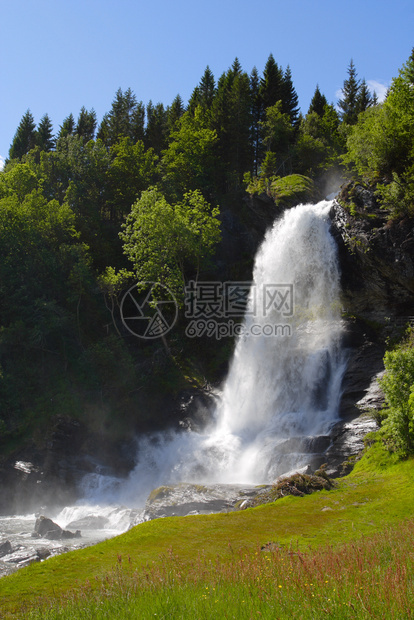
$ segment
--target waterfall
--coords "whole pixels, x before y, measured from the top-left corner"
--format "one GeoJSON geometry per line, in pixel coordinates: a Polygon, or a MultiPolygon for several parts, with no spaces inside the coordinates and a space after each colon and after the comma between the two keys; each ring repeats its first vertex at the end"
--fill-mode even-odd
{"type": "Polygon", "coordinates": [[[326,434],[337,419],[341,381],[346,363],[341,348],[340,288],[336,245],[329,231],[329,211],[333,202],[323,201],[316,205],[301,205],[286,211],[268,232],[256,257],[251,290],[242,334],[238,339],[228,376],[211,426],[202,433],[189,432],[160,433],[140,439],[138,448],[139,461],[127,482],[114,492],[118,500],[142,502],[151,490],[159,485],[180,482],[264,483],[289,470],[310,462],[313,443],[326,434]]]}

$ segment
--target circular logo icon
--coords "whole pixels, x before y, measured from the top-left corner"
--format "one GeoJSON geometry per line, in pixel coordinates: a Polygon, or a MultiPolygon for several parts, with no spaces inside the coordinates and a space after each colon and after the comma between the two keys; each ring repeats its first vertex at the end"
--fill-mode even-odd
{"type": "Polygon", "coordinates": [[[159,283],[153,282],[140,282],[131,287],[125,294],[122,299],[120,306],[120,312],[122,321],[127,330],[138,338],[149,340],[160,338],[170,331],[176,322],[178,314],[178,305],[172,292],[165,286],[159,283]]]}

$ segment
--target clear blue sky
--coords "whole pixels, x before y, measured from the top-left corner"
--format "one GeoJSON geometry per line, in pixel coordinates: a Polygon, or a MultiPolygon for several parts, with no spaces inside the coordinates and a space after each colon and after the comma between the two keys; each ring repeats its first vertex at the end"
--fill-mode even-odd
{"type": "Polygon", "coordinates": [[[131,87],[139,100],[169,105],[178,93],[187,102],[208,64],[216,79],[229,68],[236,56],[249,74],[255,65],[261,75],[270,52],[283,70],[289,65],[302,112],[306,113],[317,83],[329,102],[336,102],[352,57],[360,78],[377,83],[378,94],[387,86],[409,56],[414,45],[414,0],[343,0],[339,2],[328,0],[212,0],[205,2],[190,0],[0,0],[0,159],[6,157],[16,129],[25,111],[29,108],[37,122],[48,112],[56,132],[64,119],[71,111],[76,118],[82,106],[95,109],[99,121],[109,109],[117,89],[131,87]]]}

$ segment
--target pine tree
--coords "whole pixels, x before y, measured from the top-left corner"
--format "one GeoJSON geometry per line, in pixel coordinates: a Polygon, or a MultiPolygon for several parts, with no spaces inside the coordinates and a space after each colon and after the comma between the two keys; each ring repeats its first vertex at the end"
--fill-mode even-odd
{"type": "Polygon", "coordinates": [[[46,113],[42,118],[37,128],[36,137],[36,143],[40,148],[43,151],[49,152],[55,148],[56,143],[53,134],[53,127],[49,117],[46,113]]]}
{"type": "Polygon", "coordinates": [[[308,114],[315,111],[321,118],[324,114],[325,106],[329,104],[326,98],[321,92],[318,85],[317,85],[312,99],[308,110],[308,114]]]}
{"type": "Polygon", "coordinates": [[[24,114],[18,127],[9,151],[9,159],[20,159],[32,149],[36,144],[36,126],[32,115],[29,109],[24,114]]]}
{"type": "Polygon", "coordinates": [[[342,90],[342,99],[338,100],[338,105],[341,111],[341,118],[344,123],[351,125],[356,124],[359,110],[358,105],[358,99],[360,87],[360,83],[357,77],[356,69],[352,59],[351,60],[348,69],[348,78],[344,82],[342,90]]]}

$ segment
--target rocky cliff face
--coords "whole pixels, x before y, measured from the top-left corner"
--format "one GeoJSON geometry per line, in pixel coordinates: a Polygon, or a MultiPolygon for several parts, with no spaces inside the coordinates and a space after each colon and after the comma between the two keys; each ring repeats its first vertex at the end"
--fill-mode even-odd
{"type": "Polygon", "coordinates": [[[338,244],[342,275],[343,302],[346,311],[367,321],[376,322],[389,331],[400,326],[414,315],[414,220],[407,218],[396,221],[389,221],[387,212],[380,209],[372,192],[358,185],[347,184],[340,193],[332,216],[332,230],[338,244]]]}
{"type": "Polygon", "coordinates": [[[363,446],[363,436],[376,427],[374,420],[363,413],[382,408],[384,397],[378,384],[378,379],[383,373],[383,358],[387,339],[400,337],[414,316],[414,221],[407,218],[393,222],[389,221],[388,214],[379,207],[372,192],[361,186],[350,183],[343,187],[331,212],[332,233],[336,240],[341,270],[342,300],[346,324],[344,343],[349,353],[349,360],[343,383],[343,392],[340,408],[341,421],[332,431],[333,443],[326,453],[331,475],[338,475],[342,469],[340,463],[358,452],[363,446]]]}

